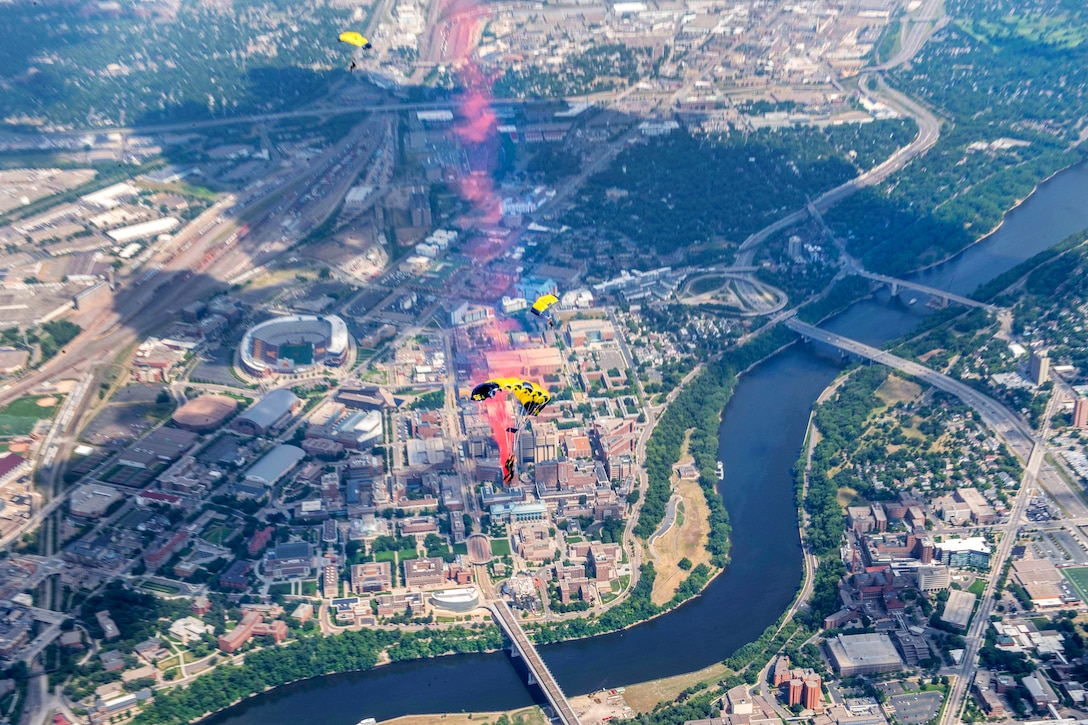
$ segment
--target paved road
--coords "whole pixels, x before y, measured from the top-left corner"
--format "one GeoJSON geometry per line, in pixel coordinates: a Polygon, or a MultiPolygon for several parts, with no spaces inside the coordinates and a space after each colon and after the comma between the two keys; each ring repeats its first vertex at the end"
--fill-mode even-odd
{"type": "Polygon", "coordinates": [[[975,659],[984,637],[994,603],[994,589],[1013,546],[1046,453],[1045,439],[1051,417],[1057,406],[1058,396],[1052,396],[1044,420],[1042,435],[1037,438],[1028,425],[1004,405],[960,382],[916,363],[799,321],[794,318],[787,321],[786,325],[801,334],[897,369],[956,396],[976,410],[987,425],[1026,461],[1019,490],[1013,504],[1008,521],[1001,527],[1002,537],[991,560],[991,574],[977,611],[967,634],[965,652],[949,695],[948,704],[938,725],[948,725],[959,717],[975,666],[975,659]]]}
{"type": "Polygon", "coordinates": [[[895,68],[911,60],[935,31],[944,26],[948,22],[948,17],[942,17],[940,6],[942,0],[927,0],[925,6],[918,9],[914,14],[903,17],[903,32],[901,36],[900,48],[896,54],[886,62],[870,69],[865,69],[861,72],[881,72],[895,68]]]}
{"type": "Polygon", "coordinates": [[[791,317],[785,324],[796,332],[812,339],[827,343],[853,354],[890,366],[940,389],[955,395],[977,411],[985,423],[995,431],[1022,459],[1027,460],[1035,444],[1034,432],[1021,418],[999,402],[961,382],[912,361],[901,358],[890,353],[826,331],[791,317]]]}
{"type": "MultiPolygon", "coordinates": [[[[881,164],[835,188],[830,190],[811,202],[818,211],[825,211],[840,201],[860,190],[880,183],[934,146],[940,137],[940,120],[927,108],[887,85],[882,77],[874,75],[876,88],[869,88],[870,92],[900,112],[913,117],[918,126],[918,133],[911,143],[897,151],[881,164]]],[[[734,265],[747,267],[754,262],[755,248],[773,234],[800,223],[806,219],[809,213],[807,209],[802,209],[788,215],[751,235],[741,244],[734,265]]]]}
{"type": "Polygon", "coordinates": [[[658,555],[654,548],[655,541],[669,531],[675,522],[677,515],[678,503],[683,500],[679,495],[674,493],[670,498],[666,505],[664,518],[656,531],[648,539],[647,544],[651,552],[655,557],[658,555]]]}

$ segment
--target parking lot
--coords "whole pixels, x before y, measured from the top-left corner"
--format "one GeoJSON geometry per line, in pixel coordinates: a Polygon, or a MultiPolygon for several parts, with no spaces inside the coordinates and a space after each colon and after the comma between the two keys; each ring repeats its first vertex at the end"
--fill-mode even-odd
{"type": "Polygon", "coordinates": [[[943,693],[932,691],[934,692],[917,692],[889,697],[889,702],[893,708],[898,719],[908,725],[921,725],[937,717],[943,700],[943,693]]]}
{"type": "Polygon", "coordinates": [[[1053,531],[1049,534],[1052,539],[1069,557],[1067,561],[1079,566],[1088,564],[1088,554],[1081,543],[1067,530],[1053,531]]]}
{"type": "Polygon", "coordinates": [[[1037,540],[1032,543],[1032,547],[1039,557],[1048,559],[1057,566],[1067,566],[1071,565],[1082,566],[1088,564],[1088,553],[1076,538],[1067,530],[1041,531],[1037,536],[1037,540]]]}

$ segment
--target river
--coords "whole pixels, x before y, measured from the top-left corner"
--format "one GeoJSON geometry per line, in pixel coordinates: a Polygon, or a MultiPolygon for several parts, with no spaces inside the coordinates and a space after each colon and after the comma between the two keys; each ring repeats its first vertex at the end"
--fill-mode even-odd
{"type": "MultiPolygon", "coordinates": [[[[756,367],[741,380],[722,417],[719,452],[726,473],[721,492],[732,522],[732,565],[698,597],[666,615],[623,632],[543,647],[540,652],[568,695],[695,671],[722,659],[755,638],[783,612],[793,598],[801,577],[801,554],[793,504],[791,468],[798,455],[811,405],[840,369],[836,356],[795,345],[756,367]]],[[[205,720],[205,725],[309,725],[317,721],[331,725],[352,725],[363,716],[383,719],[414,713],[505,710],[530,704],[532,697],[505,654],[495,653],[396,664],[366,672],[332,675],[289,685],[258,696],[205,720]]],[[[1057,174],[1008,217],[996,232],[948,262],[911,277],[925,285],[964,294],[1088,225],[1088,162],[1057,174]]],[[[912,329],[927,312],[925,296],[906,291],[895,301],[883,290],[872,299],[859,302],[824,326],[842,335],[877,345],[912,329]]]]}

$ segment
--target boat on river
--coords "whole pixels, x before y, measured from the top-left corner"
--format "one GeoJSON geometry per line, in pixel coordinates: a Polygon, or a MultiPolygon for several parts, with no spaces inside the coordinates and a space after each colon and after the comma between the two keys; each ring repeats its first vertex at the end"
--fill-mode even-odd
{"type": "Polygon", "coordinates": [[[716,468],[716,474],[719,481],[724,480],[724,466],[722,461],[718,460],[716,468]]]}

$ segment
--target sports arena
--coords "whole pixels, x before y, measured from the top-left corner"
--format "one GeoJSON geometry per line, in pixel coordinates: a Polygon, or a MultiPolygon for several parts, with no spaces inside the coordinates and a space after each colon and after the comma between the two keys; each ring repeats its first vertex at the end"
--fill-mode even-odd
{"type": "Polygon", "coordinates": [[[275,318],[259,324],[249,329],[243,338],[241,348],[241,360],[246,371],[258,375],[307,372],[322,364],[332,367],[341,365],[348,351],[349,335],[344,321],[336,316],[295,315],[275,318]]]}

